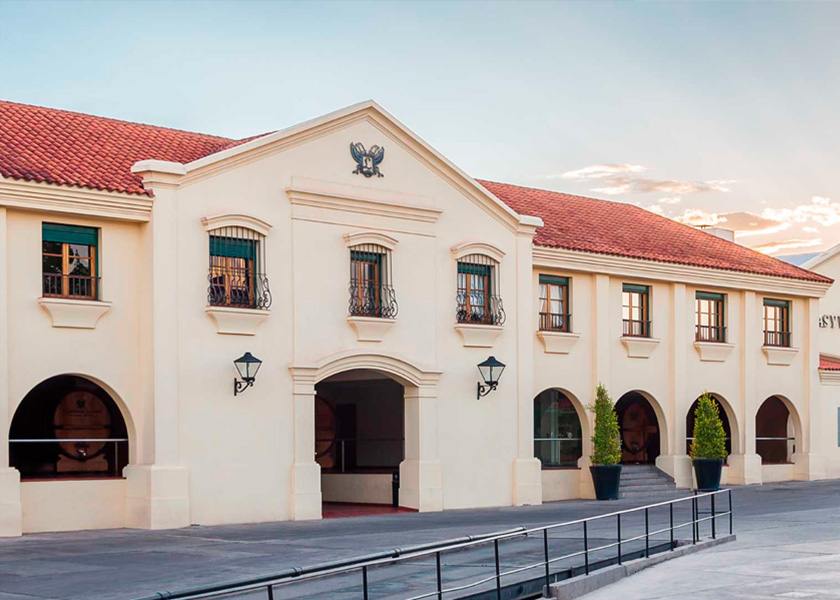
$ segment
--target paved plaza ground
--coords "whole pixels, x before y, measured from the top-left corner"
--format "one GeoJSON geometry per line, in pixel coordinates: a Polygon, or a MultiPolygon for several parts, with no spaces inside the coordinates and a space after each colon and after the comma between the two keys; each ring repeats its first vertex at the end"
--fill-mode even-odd
{"type": "MultiPolygon", "coordinates": [[[[271,574],[286,568],[314,564],[402,546],[439,541],[464,535],[565,521],[649,503],[623,500],[615,502],[573,501],[550,503],[541,506],[449,511],[441,513],[413,513],[318,521],[190,528],[165,531],[118,530],[29,535],[0,541],[0,600],[70,600],[125,599],[234,579],[271,574]]],[[[619,595],[603,590],[588,598],[754,598],[838,598],[840,593],[840,481],[774,484],[733,489],[737,543],[666,563],[611,587],[623,586],[619,595]],[[819,596],[796,595],[806,586],[822,586],[819,596]]],[[[562,542],[575,544],[573,531],[562,542]]],[[[456,565],[459,574],[468,565],[456,565]]]]}

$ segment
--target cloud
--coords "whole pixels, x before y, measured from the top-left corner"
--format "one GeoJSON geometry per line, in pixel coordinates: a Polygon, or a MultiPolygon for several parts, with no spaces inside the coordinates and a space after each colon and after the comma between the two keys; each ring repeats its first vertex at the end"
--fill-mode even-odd
{"type": "Polygon", "coordinates": [[[682,198],[677,196],[678,197],[664,197],[657,200],[661,204],[667,204],[671,205],[680,203],[682,200],[682,198]]]}
{"type": "Polygon", "coordinates": [[[840,203],[832,203],[830,198],[814,196],[810,203],[788,208],[777,209],[769,208],[765,209],[762,214],[768,218],[781,221],[804,224],[814,223],[826,227],[837,225],[840,221],[840,203]]]}
{"type": "Polygon", "coordinates": [[[659,180],[626,176],[618,176],[606,179],[606,186],[592,189],[592,191],[612,195],[631,193],[639,194],[658,193],[687,195],[710,192],[730,192],[729,184],[734,182],[730,180],[714,180],[706,182],[698,181],[659,180]]]}
{"type": "Polygon", "coordinates": [[[773,254],[782,250],[787,250],[812,247],[821,245],[824,241],[818,237],[813,239],[792,239],[780,241],[775,241],[757,245],[751,248],[765,254],[773,254]]]}
{"type": "Polygon", "coordinates": [[[640,165],[620,164],[598,164],[588,166],[578,170],[566,172],[560,175],[553,175],[546,177],[552,179],[556,178],[571,179],[581,181],[595,179],[602,179],[620,174],[631,173],[640,173],[646,171],[646,167],[640,165]]]}

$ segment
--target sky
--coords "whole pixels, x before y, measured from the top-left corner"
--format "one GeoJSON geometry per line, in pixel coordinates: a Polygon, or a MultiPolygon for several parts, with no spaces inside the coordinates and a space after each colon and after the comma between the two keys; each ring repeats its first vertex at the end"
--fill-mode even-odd
{"type": "Polygon", "coordinates": [[[409,2],[162,1],[0,0],[0,98],[236,138],[277,130],[366,99],[373,99],[473,177],[631,203],[693,225],[707,224],[735,230],[739,242],[775,256],[820,251],[840,242],[840,2],[409,2]]]}

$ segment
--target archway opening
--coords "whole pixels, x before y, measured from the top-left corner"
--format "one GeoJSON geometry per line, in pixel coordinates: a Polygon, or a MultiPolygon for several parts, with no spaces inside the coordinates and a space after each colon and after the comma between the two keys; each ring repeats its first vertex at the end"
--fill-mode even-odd
{"type": "MultiPolygon", "coordinates": [[[[712,396],[713,402],[717,405],[719,414],[726,437],[725,446],[727,456],[732,454],[732,446],[733,440],[731,424],[729,417],[720,400],[716,397],[712,396]]],[[[700,398],[698,397],[691,406],[686,417],[686,430],[687,434],[686,445],[686,454],[690,454],[690,450],[694,435],[695,419],[695,414],[700,398]]]]}
{"type": "Polygon", "coordinates": [[[792,462],[792,456],[795,451],[796,431],[793,417],[786,403],[779,396],[772,396],[763,402],[756,414],[756,453],[762,458],[762,464],[784,464],[792,462]]]}
{"type": "Polygon", "coordinates": [[[403,385],[378,371],[366,369],[356,369],[331,376],[315,385],[315,448],[316,460],[321,467],[321,486],[324,516],[350,516],[369,513],[377,507],[397,509],[399,505],[397,486],[400,464],[405,458],[405,391],[403,385]]]}
{"type": "Polygon", "coordinates": [[[615,406],[622,440],[622,464],[654,464],[656,459],[660,454],[661,435],[657,415],[652,405],[644,395],[639,392],[628,392],[621,397],[615,406]]]}
{"type": "Polygon", "coordinates": [[[537,395],[534,400],[534,454],[541,462],[543,468],[563,468],[576,467],[582,455],[583,440],[580,416],[572,400],[564,393],[555,389],[548,389],[537,395]]]}
{"type": "Polygon", "coordinates": [[[116,403],[106,390],[90,380],[77,376],[65,375],[53,377],[39,384],[26,395],[14,414],[10,430],[10,465],[19,471],[22,479],[64,479],[121,477],[129,458],[129,444],[125,420],[116,403]]]}

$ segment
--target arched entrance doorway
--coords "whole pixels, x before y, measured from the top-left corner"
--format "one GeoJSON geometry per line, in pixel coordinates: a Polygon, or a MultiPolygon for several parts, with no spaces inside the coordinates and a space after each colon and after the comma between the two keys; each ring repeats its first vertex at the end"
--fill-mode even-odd
{"type": "MultiPolygon", "coordinates": [[[[728,408],[717,395],[712,395],[712,400],[718,407],[719,414],[723,427],[726,436],[725,447],[727,455],[733,454],[733,439],[732,428],[728,408]]],[[[690,448],[693,440],[695,423],[695,414],[700,398],[697,398],[691,406],[686,416],[686,454],[690,454],[690,448]]]]}
{"type": "Polygon", "coordinates": [[[615,405],[622,441],[622,464],[654,464],[656,459],[660,454],[660,446],[661,440],[659,423],[655,410],[648,400],[642,393],[633,391],[624,394],[615,405]]]}
{"type": "Polygon", "coordinates": [[[392,483],[405,457],[405,391],[403,385],[378,371],[367,369],[356,369],[336,374],[317,383],[315,387],[315,444],[316,462],[321,466],[321,487],[325,515],[340,513],[338,504],[354,504],[388,506],[399,506],[392,483]]]}
{"type": "Polygon", "coordinates": [[[36,386],[26,395],[14,414],[10,430],[10,465],[19,471],[22,479],[68,479],[121,477],[129,458],[128,436],[126,423],[116,403],[107,391],[93,381],[77,376],[65,375],[53,377],[36,386]]]}
{"type": "Polygon", "coordinates": [[[797,428],[794,415],[785,401],[780,396],[771,396],[764,401],[756,413],[756,453],[762,458],[762,464],[786,464],[792,462],[792,457],[796,449],[797,428]]]}

